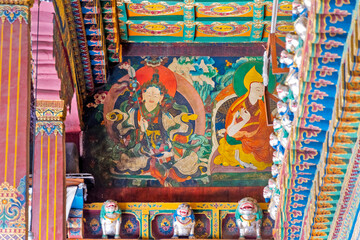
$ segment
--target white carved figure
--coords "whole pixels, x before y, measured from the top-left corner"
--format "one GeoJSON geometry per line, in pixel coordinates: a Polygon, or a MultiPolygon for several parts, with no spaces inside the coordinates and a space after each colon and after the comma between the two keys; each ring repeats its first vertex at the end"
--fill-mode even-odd
{"type": "Polygon", "coordinates": [[[299,36],[295,34],[289,34],[291,33],[287,34],[285,40],[286,38],[286,50],[289,52],[294,52],[299,48],[300,48],[299,36]]]}
{"type": "Polygon", "coordinates": [[[291,69],[285,80],[285,84],[289,86],[294,84],[298,84],[299,86],[299,83],[298,72],[293,69],[291,69]]]}
{"type": "Polygon", "coordinates": [[[299,17],[303,15],[306,15],[307,11],[307,9],[304,4],[300,3],[302,2],[298,0],[294,0],[292,4],[292,17],[293,15],[292,20],[294,21],[299,17]]]}
{"type": "Polygon", "coordinates": [[[109,235],[113,235],[115,239],[119,239],[120,237],[121,214],[121,210],[119,209],[116,201],[112,200],[107,200],[103,205],[101,209],[100,215],[100,219],[102,230],[102,238],[107,240],[108,236],[109,235]]]}
{"type": "Polygon", "coordinates": [[[292,122],[291,118],[288,114],[284,114],[281,119],[281,124],[283,128],[288,132],[286,133],[290,133],[291,131],[292,126],[292,122]]]}
{"type": "MultiPolygon", "coordinates": [[[[280,131],[282,130],[281,119],[275,118],[273,121],[273,125],[274,131],[276,135],[277,136],[279,132],[280,131]]],[[[270,139],[273,140],[275,141],[275,139],[270,139]]],[[[277,138],[278,140],[280,139],[278,138],[277,138]]]]}
{"type": "Polygon", "coordinates": [[[281,60],[279,60],[281,64],[280,66],[281,68],[290,67],[293,65],[294,59],[293,61],[294,57],[294,54],[287,52],[289,51],[284,50],[281,52],[280,59],[281,60]]]}
{"type": "Polygon", "coordinates": [[[195,239],[194,233],[195,223],[194,213],[189,204],[185,203],[183,203],[178,206],[174,215],[174,225],[173,223],[174,230],[174,234],[172,238],[187,237],[191,239],[195,239]]]}
{"type": "Polygon", "coordinates": [[[273,156],[272,160],[274,164],[282,164],[284,157],[283,153],[279,151],[275,151],[273,152],[273,156]]]}
{"type": "Polygon", "coordinates": [[[272,189],[272,191],[275,190],[276,186],[276,180],[274,178],[270,178],[268,181],[268,185],[271,191],[272,189]]]}
{"type": "Polygon", "coordinates": [[[270,146],[271,146],[275,149],[277,149],[277,147],[280,143],[276,134],[275,133],[271,133],[270,136],[270,146]]]}
{"type": "Polygon", "coordinates": [[[304,42],[306,38],[307,28],[307,18],[303,16],[301,16],[295,21],[294,26],[296,32],[300,37],[304,42]]]}
{"type": "Polygon", "coordinates": [[[282,127],[281,131],[278,132],[278,136],[279,138],[280,144],[282,147],[283,148],[278,147],[279,151],[281,149],[286,149],[288,143],[288,139],[289,133],[283,128],[282,127]]]}
{"type": "Polygon", "coordinates": [[[289,87],[288,87],[284,85],[280,84],[276,86],[276,91],[277,89],[278,96],[282,101],[286,102],[288,99],[289,91],[289,87]]]}
{"type": "Polygon", "coordinates": [[[295,82],[294,84],[290,85],[289,86],[290,90],[292,94],[292,98],[294,99],[298,99],[300,91],[300,89],[299,82],[295,82]]]}
{"type": "Polygon", "coordinates": [[[289,105],[290,111],[294,113],[296,113],[298,108],[298,104],[296,100],[290,100],[289,105]]]}
{"type": "Polygon", "coordinates": [[[278,191],[274,191],[273,196],[271,198],[268,210],[269,212],[270,217],[274,220],[276,219],[276,216],[278,208],[280,201],[280,195],[278,191]]]}
{"type": "Polygon", "coordinates": [[[303,0],[303,2],[308,11],[310,11],[311,10],[312,0],[303,0]]]}
{"type": "Polygon", "coordinates": [[[278,101],[277,104],[277,110],[280,115],[281,115],[285,114],[288,110],[288,104],[287,104],[282,101],[278,101]]]}
{"type": "Polygon", "coordinates": [[[267,204],[270,200],[272,195],[272,191],[270,190],[269,186],[265,186],[263,190],[263,196],[265,200],[265,201],[267,204]]]}
{"type": "Polygon", "coordinates": [[[294,59],[294,66],[295,66],[297,70],[297,72],[300,67],[301,67],[302,57],[302,49],[300,48],[296,50],[295,53],[293,61],[294,59]]]}
{"type": "Polygon", "coordinates": [[[262,219],[263,213],[262,215],[262,210],[255,199],[248,197],[247,197],[240,200],[235,214],[237,226],[239,227],[240,237],[239,239],[244,240],[246,235],[252,235],[256,233],[257,240],[261,240],[261,227],[262,219]]]}
{"type": "Polygon", "coordinates": [[[273,164],[271,168],[271,173],[274,178],[275,178],[279,175],[280,171],[280,167],[278,166],[279,165],[273,164]]]}

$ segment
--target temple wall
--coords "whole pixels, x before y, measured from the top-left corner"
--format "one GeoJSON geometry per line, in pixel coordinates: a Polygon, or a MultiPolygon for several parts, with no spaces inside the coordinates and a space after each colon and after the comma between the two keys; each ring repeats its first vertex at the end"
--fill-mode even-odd
{"type": "Polygon", "coordinates": [[[277,80],[272,76],[266,91],[256,98],[254,106],[249,103],[250,85],[255,86],[254,82],[258,82],[262,92],[265,88],[262,83],[262,57],[224,57],[215,52],[215,56],[191,57],[174,56],[162,57],[148,57],[124,56],[123,64],[113,67],[108,82],[86,100],[85,106],[84,154],[82,162],[82,172],[90,172],[96,177],[96,187],[102,194],[89,194],[90,201],[100,201],[109,198],[125,201],[236,201],[243,197],[251,196],[263,203],[262,190],[271,176],[272,150],[268,142],[272,127],[272,113],[276,106],[276,96],[273,94],[277,80]],[[144,88],[163,84],[163,99],[153,111],[147,111],[144,88]],[[242,118],[239,114],[242,108],[248,109],[251,116],[244,128],[237,131],[240,136],[232,138],[226,130],[234,119],[234,124],[241,122],[242,118]],[[149,130],[144,134],[141,125],[141,118],[147,118],[149,130]],[[136,75],[136,80],[129,78],[128,70],[130,66],[134,68],[136,75]],[[257,74],[245,77],[254,66],[257,74]],[[157,71],[160,80],[154,80],[157,71]],[[238,116],[234,117],[238,110],[238,116]]]}

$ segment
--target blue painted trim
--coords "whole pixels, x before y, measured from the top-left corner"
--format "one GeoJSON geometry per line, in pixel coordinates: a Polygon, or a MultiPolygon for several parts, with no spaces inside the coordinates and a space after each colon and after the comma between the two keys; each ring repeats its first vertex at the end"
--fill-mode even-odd
{"type": "MultiPolygon", "coordinates": [[[[357,219],[359,216],[360,207],[359,205],[356,213],[357,214],[355,214],[353,223],[350,231],[349,234],[348,240],[351,240],[352,238],[352,234],[353,236],[354,229],[356,226],[357,219]]],[[[358,239],[360,238],[356,238],[354,239],[358,239]]]]}

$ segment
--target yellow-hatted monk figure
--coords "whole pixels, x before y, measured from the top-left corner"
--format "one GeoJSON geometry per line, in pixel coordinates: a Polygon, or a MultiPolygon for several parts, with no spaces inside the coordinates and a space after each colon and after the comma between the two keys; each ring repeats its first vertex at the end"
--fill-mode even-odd
{"type": "MultiPolygon", "coordinates": [[[[247,92],[235,101],[231,106],[228,111],[225,123],[226,135],[220,140],[218,150],[219,154],[214,160],[215,164],[226,166],[237,166],[262,170],[272,165],[272,157],[273,149],[269,143],[269,137],[273,129],[272,127],[267,125],[265,104],[262,99],[264,95],[264,89],[263,80],[261,75],[254,66],[246,74],[244,78],[244,86],[247,90],[247,92]]],[[[243,79],[236,79],[233,81],[240,81],[243,79]]]]}

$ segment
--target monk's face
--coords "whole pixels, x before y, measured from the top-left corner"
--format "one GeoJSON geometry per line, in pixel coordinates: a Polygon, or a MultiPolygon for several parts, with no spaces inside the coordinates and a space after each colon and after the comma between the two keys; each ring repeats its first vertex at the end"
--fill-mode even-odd
{"type": "Polygon", "coordinates": [[[253,97],[257,99],[261,99],[264,95],[264,88],[263,83],[257,82],[255,82],[250,85],[250,93],[253,97]]]}

